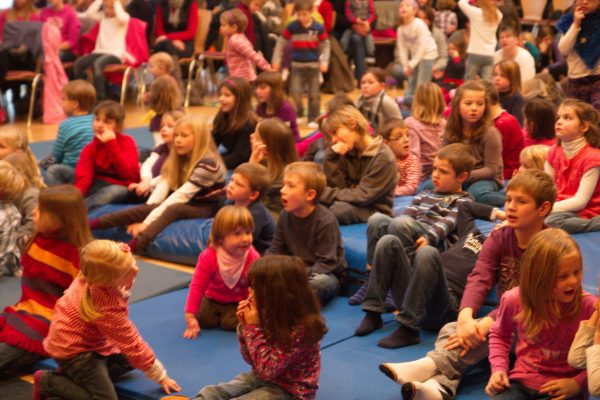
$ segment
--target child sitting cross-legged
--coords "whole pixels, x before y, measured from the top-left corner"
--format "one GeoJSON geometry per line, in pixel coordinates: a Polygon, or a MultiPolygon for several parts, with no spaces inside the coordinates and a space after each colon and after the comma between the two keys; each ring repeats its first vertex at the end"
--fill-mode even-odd
{"type": "Polygon", "coordinates": [[[266,255],[293,255],[301,258],[306,268],[310,284],[322,304],[326,303],[338,294],[345,277],[345,271],[347,267],[338,224],[334,215],[327,208],[317,203],[325,188],[325,176],[318,164],[311,162],[295,162],[285,167],[281,192],[283,210],[278,221],[274,238],[271,247],[267,250],[266,255]]]}
{"type": "Polygon", "coordinates": [[[236,168],[227,186],[226,193],[227,200],[231,201],[237,206],[246,207],[252,216],[254,222],[253,239],[253,246],[259,253],[263,254],[270,245],[274,235],[275,227],[275,222],[272,215],[262,202],[261,198],[271,185],[271,180],[269,176],[269,172],[265,166],[257,163],[243,163],[236,168]]]}

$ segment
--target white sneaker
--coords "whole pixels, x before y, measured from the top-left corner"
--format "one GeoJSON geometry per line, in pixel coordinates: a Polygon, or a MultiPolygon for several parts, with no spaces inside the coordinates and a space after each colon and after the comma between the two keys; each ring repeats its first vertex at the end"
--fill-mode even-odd
{"type": "Polygon", "coordinates": [[[376,64],[376,60],[375,57],[367,57],[366,56],[365,61],[366,64],[372,66],[370,65],[374,65],[376,64]]]}
{"type": "Polygon", "coordinates": [[[312,130],[318,129],[319,126],[317,122],[316,121],[313,121],[309,122],[307,126],[310,129],[314,129],[312,130]]]}

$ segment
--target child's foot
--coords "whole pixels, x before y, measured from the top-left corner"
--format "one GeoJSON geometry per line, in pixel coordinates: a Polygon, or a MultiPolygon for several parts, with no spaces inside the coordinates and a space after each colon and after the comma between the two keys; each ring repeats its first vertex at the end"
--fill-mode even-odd
{"type": "Polygon", "coordinates": [[[380,371],[393,380],[400,384],[402,384],[413,381],[423,382],[433,377],[436,373],[436,366],[433,360],[427,356],[411,362],[399,363],[384,363],[379,365],[380,371]]]}
{"type": "Polygon", "coordinates": [[[378,329],[382,328],[383,324],[381,314],[371,311],[367,311],[365,316],[363,320],[359,326],[355,331],[355,335],[360,336],[364,336],[378,329]]]}
{"type": "Polygon", "coordinates": [[[401,391],[403,400],[443,400],[442,391],[443,389],[436,380],[431,379],[423,383],[419,382],[411,382],[405,383],[402,387],[401,391]]]}
{"type": "Polygon", "coordinates": [[[33,380],[34,385],[33,390],[33,400],[45,400],[46,396],[41,393],[41,384],[42,376],[47,372],[44,370],[39,370],[34,373],[33,380]]]}
{"type": "Polygon", "coordinates": [[[418,332],[403,326],[400,326],[396,331],[378,341],[378,346],[380,347],[393,349],[418,344],[420,341],[419,333],[418,332]]]}
{"type": "Polygon", "coordinates": [[[364,299],[365,298],[368,286],[368,282],[364,282],[360,287],[356,293],[349,298],[348,303],[348,304],[353,305],[357,305],[361,304],[364,299]]]}

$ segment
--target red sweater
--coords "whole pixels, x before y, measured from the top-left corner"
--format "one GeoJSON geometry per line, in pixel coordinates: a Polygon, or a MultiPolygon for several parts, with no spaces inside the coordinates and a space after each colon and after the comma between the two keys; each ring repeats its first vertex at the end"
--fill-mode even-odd
{"type": "Polygon", "coordinates": [[[156,9],[155,35],[158,37],[165,35],[170,40],[191,41],[195,39],[195,37],[198,25],[198,6],[196,1],[191,2],[188,17],[188,23],[184,31],[174,32],[166,32],[165,27],[165,17],[163,13],[163,8],[159,6],[156,9]]]}
{"type": "Polygon", "coordinates": [[[75,177],[75,185],[82,193],[85,196],[96,179],[112,184],[127,186],[132,183],[138,182],[140,178],[140,170],[138,162],[138,155],[136,143],[131,137],[117,132],[115,139],[103,143],[95,137],[82,151],[78,162],[76,166],[75,177]]]}
{"type": "Polygon", "coordinates": [[[524,140],[521,127],[517,119],[506,111],[502,111],[494,120],[494,124],[502,136],[502,153],[504,178],[509,180],[512,176],[514,171],[518,169],[520,165],[520,153],[524,146],[524,140]]]}

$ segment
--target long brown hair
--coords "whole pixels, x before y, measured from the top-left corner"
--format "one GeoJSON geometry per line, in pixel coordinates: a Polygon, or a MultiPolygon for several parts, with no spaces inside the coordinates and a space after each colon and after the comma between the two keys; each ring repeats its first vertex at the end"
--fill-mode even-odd
{"type": "Polygon", "coordinates": [[[24,5],[19,9],[15,9],[15,1],[11,8],[6,11],[6,22],[14,21],[18,20],[22,20],[26,21],[30,19],[32,15],[38,12],[38,11],[34,4],[36,2],[33,0],[26,0],[24,5]]]}
{"type": "Polygon", "coordinates": [[[182,105],[181,95],[177,81],[170,75],[164,75],[155,79],[152,83],[150,89],[150,101],[152,105],[152,109],[159,115],[178,108],[182,105]]]}
{"type": "Polygon", "coordinates": [[[257,132],[261,140],[265,145],[267,149],[266,162],[266,166],[269,171],[270,179],[277,180],[282,176],[284,168],[289,164],[298,160],[294,137],[290,127],[278,118],[272,118],[261,121],[257,127],[257,132]]]}
{"type": "Polygon", "coordinates": [[[566,256],[576,254],[581,265],[582,261],[579,247],[572,237],[563,230],[554,228],[549,228],[541,231],[534,236],[524,254],[521,268],[520,289],[520,296],[521,310],[517,315],[517,319],[524,325],[528,339],[535,339],[541,330],[551,328],[560,318],[574,318],[579,312],[583,288],[579,287],[573,301],[565,305],[561,305],[554,299],[550,295],[555,287],[561,262],[566,256]]]}
{"type": "Polygon", "coordinates": [[[279,344],[289,343],[291,330],[298,325],[302,327],[304,337],[307,343],[316,343],[323,337],[327,330],[325,322],[320,313],[320,305],[314,292],[309,285],[303,261],[297,257],[276,255],[264,257],[254,262],[248,274],[249,285],[253,289],[262,327],[269,338],[279,344]]]}
{"type": "Polygon", "coordinates": [[[498,8],[497,8],[495,0],[478,0],[478,6],[482,9],[484,22],[489,23],[487,24],[499,23],[500,19],[497,13],[498,8]]]}
{"type": "Polygon", "coordinates": [[[269,110],[276,114],[283,104],[286,98],[281,74],[278,72],[266,71],[258,74],[255,84],[256,87],[261,86],[269,86],[271,90],[268,101],[263,103],[259,103],[258,108],[264,107],[265,114],[268,115],[269,110]]]}
{"type": "Polygon", "coordinates": [[[249,83],[245,80],[237,77],[229,77],[222,82],[219,87],[219,93],[222,88],[226,88],[235,96],[235,104],[233,109],[229,112],[224,112],[220,109],[214,120],[214,131],[223,134],[233,133],[241,129],[247,124],[256,124],[257,118],[252,108],[251,99],[252,101],[252,90],[249,83]]]}
{"type": "Polygon", "coordinates": [[[572,108],[580,122],[580,123],[588,123],[589,128],[584,135],[589,145],[595,148],[600,148],[600,139],[599,116],[597,111],[589,103],[573,98],[567,98],[560,105],[560,107],[567,107],[572,108]]]}
{"type": "Polygon", "coordinates": [[[463,122],[460,113],[460,103],[462,100],[466,91],[478,91],[484,93],[485,103],[485,110],[483,115],[474,128],[469,141],[475,143],[480,141],[485,132],[492,124],[492,121],[485,87],[481,82],[470,80],[457,89],[455,97],[452,100],[452,108],[444,134],[449,143],[454,143],[463,142],[463,122]]]}
{"type": "Polygon", "coordinates": [[[498,68],[502,75],[508,79],[510,83],[510,89],[506,94],[512,96],[521,91],[521,78],[520,67],[515,61],[511,60],[504,60],[495,64],[494,69],[498,68]]]}

